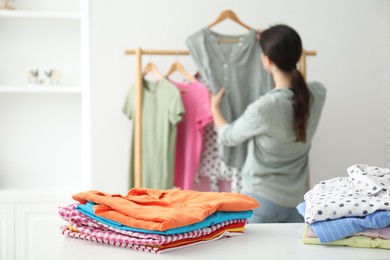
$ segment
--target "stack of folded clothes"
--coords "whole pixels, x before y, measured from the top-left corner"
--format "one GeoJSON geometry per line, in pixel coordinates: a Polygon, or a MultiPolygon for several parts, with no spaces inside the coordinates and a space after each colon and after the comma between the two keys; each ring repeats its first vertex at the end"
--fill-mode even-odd
{"type": "Polygon", "coordinates": [[[349,176],[322,181],[305,194],[304,201],[297,206],[298,212],[304,217],[306,224],[303,236],[303,243],[308,244],[339,245],[354,247],[377,248],[390,249],[390,169],[364,165],[352,165],[347,170],[349,176]]]}
{"type": "Polygon", "coordinates": [[[220,192],[202,192],[176,189],[168,190],[162,190],[138,188],[133,188],[125,195],[104,193],[99,191],[90,191],[78,193],[72,196],[77,203],[59,207],[59,214],[69,225],[60,227],[63,235],[70,237],[155,253],[160,253],[193,245],[212,241],[222,238],[243,235],[247,219],[252,216],[252,210],[260,206],[257,201],[243,194],[220,192]]]}

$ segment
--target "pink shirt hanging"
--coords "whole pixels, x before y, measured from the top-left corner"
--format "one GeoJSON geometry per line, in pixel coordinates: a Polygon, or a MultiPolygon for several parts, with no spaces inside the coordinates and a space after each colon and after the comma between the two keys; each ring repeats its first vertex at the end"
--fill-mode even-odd
{"type": "Polygon", "coordinates": [[[210,96],[207,88],[200,81],[196,81],[192,83],[184,83],[172,82],[181,90],[182,101],[184,105],[185,111],[184,117],[177,127],[177,133],[175,163],[174,186],[187,190],[194,189],[194,183],[201,156],[202,148],[204,127],[213,121],[210,109],[210,96]]]}

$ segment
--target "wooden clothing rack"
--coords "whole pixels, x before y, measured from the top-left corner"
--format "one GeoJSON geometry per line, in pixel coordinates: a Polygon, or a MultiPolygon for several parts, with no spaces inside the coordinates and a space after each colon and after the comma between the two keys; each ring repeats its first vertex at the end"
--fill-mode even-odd
{"type": "MultiPolygon", "coordinates": [[[[142,56],[145,55],[189,55],[189,50],[169,50],[147,49],[137,48],[135,49],[131,49],[125,50],[125,55],[135,55],[136,59],[135,80],[135,100],[134,117],[133,121],[134,125],[134,187],[142,187],[142,111],[143,89],[142,61],[142,56]]],[[[306,79],[306,60],[307,56],[315,56],[317,51],[311,51],[303,50],[299,63],[299,70],[306,79]]],[[[308,177],[308,184],[310,183],[309,176],[308,177]]]]}

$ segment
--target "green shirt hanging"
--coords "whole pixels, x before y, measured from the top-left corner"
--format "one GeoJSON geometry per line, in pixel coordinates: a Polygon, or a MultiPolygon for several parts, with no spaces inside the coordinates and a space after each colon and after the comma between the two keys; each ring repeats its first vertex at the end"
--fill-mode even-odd
{"type": "MultiPolygon", "coordinates": [[[[173,182],[176,135],[176,125],[182,120],[182,116],[184,112],[184,107],[182,103],[180,92],[175,85],[165,79],[158,82],[143,81],[143,89],[142,120],[143,124],[142,129],[142,187],[146,188],[165,189],[173,188],[173,182]]],[[[134,89],[134,84],[129,90],[122,110],[127,115],[129,119],[133,119],[134,115],[134,89]]],[[[134,184],[134,167],[133,160],[134,156],[133,152],[134,134],[132,130],[132,137],[130,153],[130,167],[129,171],[130,177],[130,189],[134,184]]]]}

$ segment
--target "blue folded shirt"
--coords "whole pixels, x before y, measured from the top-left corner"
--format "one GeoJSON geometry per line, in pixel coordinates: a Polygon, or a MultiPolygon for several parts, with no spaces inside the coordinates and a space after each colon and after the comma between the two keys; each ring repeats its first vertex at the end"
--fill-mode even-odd
{"type": "MultiPolygon", "coordinates": [[[[368,228],[382,228],[390,226],[390,211],[384,210],[379,210],[374,212],[363,217],[345,217],[337,219],[321,221],[314,222],[310,224],[310,226],[319,239],[321,243],[326,243],[341,239],[355,234],[368,228]]],[[[305,213],[306,203],[302,201],[297,207],[298,212],[305,218],[305,213]]]]}
{"type": "Polygon", "coordinates": [[[170,235],[183,233],[214,225],[220,223],[231,220],[240,219],[246,219],[251,217],[253,213],[252,210],[236,212],[218,211],[215,212],[202,221],[200,222],[181,227],[165,230],[166,231],[150,230],[136,228],[124,225],[118,222],[102,217],[96,215],[93,210],[94,203],[90,202],[85,203],[87,204],[81,204],[76,207],[77,210],[83,214],[95,220],[112,227],[122,230],[132,231],[153,234],[170,235]]]}

